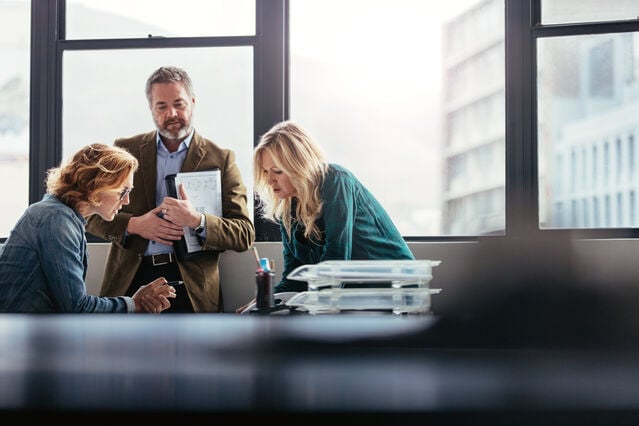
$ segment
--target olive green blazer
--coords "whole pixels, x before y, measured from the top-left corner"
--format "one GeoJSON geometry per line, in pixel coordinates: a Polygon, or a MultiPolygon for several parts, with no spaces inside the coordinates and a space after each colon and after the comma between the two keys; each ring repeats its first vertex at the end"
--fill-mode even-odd
{"type": "MultiPolygon", "coordinates": [[[[179,268],[195,312],[222,312],[218,264],[220,253],[226,250],[244,251],[251,247],[255,238],[255,228],[249,216],[247,201],[247,190],[244,184],[232,150],[222,148],[195,132],[181,170],[187,172],[219,168],[222,176],[222,195],[223,217],[206,214],[206,238],[203,242],[203,255],[188,261],[178,261],[179,268]]],[[[156,182],[157,178],[156,131],[127,138],[116,139],[114,145],[127,149],[139,160],[139,168],[134,177],[134,189],[130,195],[130,204],[124,206],[111,222],[104,220],[96,214],[89,218],[86,231],[111,243],[107,259],[100,296],[115,296],[124,295],[138,270],[149,241],[137,235],[124,236],[130,217],[143,215],[156,206],[156,182]]]]}

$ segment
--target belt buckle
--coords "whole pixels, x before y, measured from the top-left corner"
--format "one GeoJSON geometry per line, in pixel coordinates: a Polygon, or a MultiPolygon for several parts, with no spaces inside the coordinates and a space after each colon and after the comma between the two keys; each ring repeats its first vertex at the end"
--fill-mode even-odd
{"type": "MultiPolygon", "coordinates": [[[[155,266],[159,266],[164,265],[170,263],[171,259],[171,255],[169,252],[168,257],[169,255],[169,261],[160,262],[156,262],[156,256],[156,255],[153,255],[152,256],[152,265],[155,266]]],[[[161,255],[157,255],[158,257],[162,256],[161,255]]]]}

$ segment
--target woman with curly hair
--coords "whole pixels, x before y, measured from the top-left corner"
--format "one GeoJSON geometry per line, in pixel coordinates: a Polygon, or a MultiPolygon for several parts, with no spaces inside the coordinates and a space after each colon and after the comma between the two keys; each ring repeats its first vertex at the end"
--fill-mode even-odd
{"type": "Polygon", "coordinates": [[[134,175],[138,167],[138,160],[124,149],[100,144],[92,144],[81,149],[67,162],[59,167],[50,169],[47,178],[47,192],[40,201],[29,206],[18,220],[7,239],[0,248],[0,312],[20,313],[143,312],[160,312],[170,306],[169,298],[175,297],[175,289],[162,277],[145,286],[131,297],[99,297],[87,294],[85,282],[88,262],[87,242],[85,233],[86,219],[94,213],[111,222],[123,205],[128,204],[134,175]]]}

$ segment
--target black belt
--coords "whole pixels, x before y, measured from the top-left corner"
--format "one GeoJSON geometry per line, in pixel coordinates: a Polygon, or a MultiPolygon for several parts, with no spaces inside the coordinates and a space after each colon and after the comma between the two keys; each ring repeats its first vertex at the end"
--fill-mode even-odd
{"type": "Polygon", "coordinates": [[[143,262],[150,264],[154,266],[158,266],[165,265],[170,263],[177,262],[177,256],[173,253],[165,253],[161,254],[156,254],[143,257],[143,262]]]}

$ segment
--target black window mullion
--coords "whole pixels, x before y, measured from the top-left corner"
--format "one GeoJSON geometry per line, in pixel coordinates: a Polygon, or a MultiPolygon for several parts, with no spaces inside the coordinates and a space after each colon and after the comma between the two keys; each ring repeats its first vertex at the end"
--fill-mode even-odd
{"type": "Polygon", "coordinates": [[[506,1],[505,55],[506,73],[506,105],[505,109],[506,125],[506,236],[516,238],[538,230],[537,156],[535,139],[536,129],[535,92],[536,88],[535,73],[534,42],[530,36],[532,2],[536,0],[506,1]]]}
{"type": "MultiPolygon", "coordinates": [[[[255,78],[254,114],[255,120],[254,133],[254,142],[256,145],[260,137],[274,124],[288,117],[288,2],[284,0],[258,0],[256,13],[258,40],[254,54],[255,78]]],[[[257,241],[280,241],[279,227],[260,218],[259,205],[256,201],[255,206],[254,219],[257,241]]]]}
{"type": "Polygon", "coordinates": [[[61,102],[58,95],[61,78],[59,60],[56,47],[56,42],[60,20],[58,12],[59,0],[31,1],[31,34],[30,123],[29,188],[29,204],[39,200],[45,191],[45,185],[46,171],[58,163],[61,152],[61,145],[59,139],[59,114],[61,102]]]}

